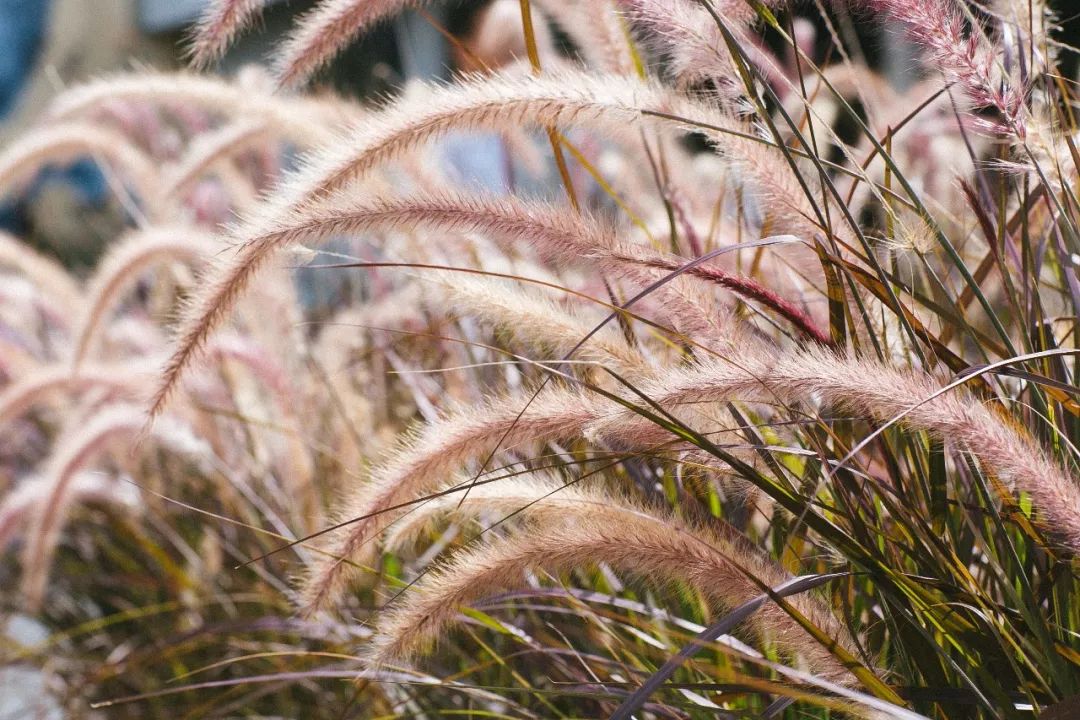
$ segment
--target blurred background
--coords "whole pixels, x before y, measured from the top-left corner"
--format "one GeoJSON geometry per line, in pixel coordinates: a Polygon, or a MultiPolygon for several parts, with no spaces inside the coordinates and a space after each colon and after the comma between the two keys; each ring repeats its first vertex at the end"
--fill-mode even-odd
{"type": "MultiPolygon", "coordinates": [[[[0,147],[38,117],[48,101],[59,89],[102,73],[145,66],[164,70],[184,66],[185,38],[208,0],[0,0],[0,147]]],[[[410,78],[440,78],[460,67],[446,33],[466,39],[492,0],[460,0],[449,3],[436,3],[425,13],[410,12],[355,43],[353,47],[319,78],[318,84],[348,95],[366,97],[389,94],[410,78]]],[[[105,238],[112,237],[123,220],[123,212],[110,197],[104,178],[90,159],[70,167],[50,169],[20,197],[0,200],[0,228],[26,238],[77,266],[91,266],[105,238]]],[[[214,71],[230,75],[249,63],[265,63],[271,47],[286,33],[294,16],[309,10],[312,0],[270,0],[259,29],[242,36],[214,71]]],[[[866,44],[870,51],[887,50],[883,55],[894,59],[893,81],[901,83],[911,64],[890,35],[869,35],[866,44]]],[[[1069,0],[1060,0],[1063,42],[1071,42],[1080,27],[1080,9],[1068,10],[1069,0]]],[[[1066,77],[1074,77],[1077,57],[1069,57],[1066,77]]]]}
{"type": "MultiPolygon", "coordinates": [[[[184,68],[186,39],[208,0],[0,0],[0,149],[40,118],[48,102],[59,90],[106,73],[149,67],[160,70],[184,68]]],[[[385,96],[400,88],[410,78],[445,78],[455,66],[452,46],[444,37],[445,31],[464,37],[489,2],[482,0],[460,0],[421,13],[408,13],[361,39],[318,78],[317,86],[355,97],[385,96]]],[[[104,244],[125,223],[124,212],[108,190],[106,179],[89,158],[69,167],[49,169],[18,197],[0,198],[0,229],[31,240],[35,245],[77,267],[91,267],[104,244]]],[[[249,64],[265,65],[271,48],[286,34],[293,19],[315,4],[310,0],[271,0],[257,29],[243,35],[212,71],[230,76],[249,64]]]]}
{"type": "MultiPolygon", "coordinates": [[[[164,70],[183,67],[186,38],[208,0],[0,0],[0,148],[39,117],[50,98],[63,88],[103,73],[149,67],[164,70]]],[[[463,40],[480,24],[478,18],[492,9],[493,0],[460,0],[432,4],[426,11],[408,13],[359,40],[318,79],[317,85],[359,98],[391,94],[411,78],[441,78],[464,66],[446,35],[463,40]]],[[[91,267],[106,238],[113,237],[125,218],[93,162],[88,159],[65,168],[50,168],[19,196],[0,199],[0,229],[23,237],[75,267],[91,267]]],[[[272,46],[284,36],[295,16],[310,9],[313,0],[270,0],[259,28],[243,35],[213,71],[230,76],[249,63],[264,64],[272,46]]],[[[903,84],[914,66],[909,51],[891,33],[858,25],[867,52],[894,83],[903,84]]],[[[1080,8],[1074,0],[1057,0],[1061,41],[1074,46],[1080,29],[1080,8]]],[[[1063,54],[1065,77],[1076,77],[1077,55],[1063,54]]],[[[518,0],[503,0],[493,4],[516,8],[518,0]]],[[[564,52],[573,53],[563,38],[555,37],[564,52]]],[[[497,51],[513,54],[513,44],[497,51]]]]}

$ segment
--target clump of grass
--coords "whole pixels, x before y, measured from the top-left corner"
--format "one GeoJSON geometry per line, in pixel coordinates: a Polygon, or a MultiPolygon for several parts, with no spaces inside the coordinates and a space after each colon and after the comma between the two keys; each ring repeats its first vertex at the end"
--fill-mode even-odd
{"type": "MultiPolygon", "coordinates": [[[[86,283],[14,238],[0,236],[6,305],[0,309],[0,546],[15,562],[0,573],[6,613],[25,607],[54,634],[43,646],[5,649],[5,660],[39,665],[76,715],[100,706],[120,716],[328,713],[340,717],[470,714],[509,717],[1030,717],[1067,708],[1080,689],[1078,312],[1080,301],[1073,80],[1060,75],[1053,15],[1037,1],[867,0],[804,7],[725,0],[522,1],[517,25],[492,12],[486,32],[512,35],[525,56],[505,67],[475,56],[476,73],[369,107],[298,89],[360,33],[416,2],[322,0],[303,16],[275,59],[276,78],[250,70],[231,82],[193,74],[106,77],[60,94],[44,124],[0,154],[0,191],[14,192],[45,165],[89,153],[103,164],[137,228],[119,238],[86,283]],[[468,188],[441,151],[461,134],[528,157],[498,188],[468,188]],[[883,23],[922,52],[918,82],[896,90],[867,61],[852,25],[883,23]],[[327,297],[293,282],[294,265],[336,290],[327,297]],[[562,26],[571,46],[561,57],[538,24],[562,26]]],[[[194,63],[206,66],[258,17],[264,2],[212,2],[191,46],[194,63]]]]}

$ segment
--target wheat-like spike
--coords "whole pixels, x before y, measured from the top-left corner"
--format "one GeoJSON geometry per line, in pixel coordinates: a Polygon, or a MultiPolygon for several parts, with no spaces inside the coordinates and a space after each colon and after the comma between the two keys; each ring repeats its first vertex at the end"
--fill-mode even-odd
{"type": "MultiPolygon", "coordinates": [[[[660,51],[669,58],[672,74],[681,82],[715,79],[731,82],[737,76],[726,44],[710,13],[698,3],[686,0],[618,0],[630,17],[661,45],[660,51]]],[[[732,30],[753,20],[755,15],[751,5],[743,0],[731,2],[712,3],[717,12],[735,22],[732,30]]]]}
{"type": "MultiPolygon", "coordinates": [[[[619,243],[614,226],[586,213],[565,212],[555,205],[521,200],[515,197],[461,196],[447,193],[415,196],[403,199],[355,199],[345,195],[322,203],[313,208],[293,212],[286,223],[269,224],[258,218],[232,232],[243,243],[234,261],[211,274],[202,291],[194,299],[180,325],[175,351],[163,371],[162,380],[151,407],[151,418],[163,409],[170,393],[197,354],[200,347],[225,318],[252,279],[274,253],[304,239],[315,245],[330,237],[374,231],[430,229],[445,231],[482,232],[509,250],[520,244],[530,245],[543,259],[558,264],[592,263],[613,274],[647,282],[656,279],[663,271],[648,270],[624,259],[634,251],[619,243]]],[[[716,311],[701,303],[700,294],[682,292],[676,282],[665,297],[692,312],[691,322],[717,323],[716,311]]],[[[725,337],[731,338],[738,328],[724,325],[725,337]]]]}
{"type": "MultiPolygon", "coordinates": [[[[998,60],[1002,55],[1001,49],[978,30],[965,31],[965,13],[958,0],[922,0],[916,3],[905,0],[850,0],[851,4],[884,15],[902,25],[908,37],[927,52],[929,64],[941,72],[948,83],[957,83],[978,108],[993,108],[1000,112],[1007,124],[1002,130],[1023,136],[1025,131],[1025,91],[1015,85],[1001,70],[998,60]]],[[[1029,13],[1025,3],[1024,18],[1029,13]]]]}
{"type": "Polygon", "coordinates": [[[494,515],[496,520],[513,515],[516,521],[544,519],[546,513],[555,513],[570,499],[580,498],[583,492],[579,487],[567,486],[552,479],[532,474],[526,478],[508,478],[470,488],[470,478],[455,473],[443,486],[443,490],[461,489],[460,491],[433,498],[411,508],[387,528],[382,545],[386,552],[396,554],[417,543],[432,527],[444,522],[477,519],[481,516],[494,515]]]}
{"type": "Polygon", "coordinates": [[[87,155],[105,159],[129,181],[144,200],[151,200],[155,197],[152,191],[157,172],[150,159],[124,135],[100,126],[78,122],[70,122],[39,128],[22,136],[0,155],[0,198],[33,177],[46,166],[53,163],[65,163],[87,155]]]}
{"type": "Polygon", "coordinates": [[[383,549],[389,553],[398,554],[421,541],[424,535],[442,523],[469,520],[489,522],[482,528],[486,533],[497,526],[517,527],[524,523],[554,523],[580,512],[588,511],[575,508],[610,496],[604,491],[591,488],[579,480],[568,483],[540,471],[524,476],[500,479],[496,482],[471,487],[467,478],[456,475],[438,490],[442,495],[418,504],[387,528],[383,538],[383,549]]]}
{"type": "Polygon", "coordinates": [[[614,242],[614,229],[587,216],[561,212],[551,206],[512,199],[471,198],[446,195],[399,200],[353,200],[345,198],[302,213],[295,213],[291,223],[272,226],[259,234],[250,234],[242,227],[233,233],[247,244],[240,248],[235,259],[210,276],[203,290],[194,299],[179,330],[179,339],[172,357],[163,372],[163,380],[153,402],[151,417],[162,410],[169,394],[204,342],[232,308],[249,283],[274,252],[302,239],[318,242],[336,235],[369,231],[424,227],[442,230],[481,231],[510,243],[521,240],[531,243],[548,257],[579,257],[592,248],[605,246],[614,242]]]}
{"type": "Polygon", "coordinates": [[[0,230],[0,266],[11,268],[23,275],[43,293],[55,299],[58,304],[65,307],[77,306],[82,293],[79,285],[66,270],[56,261],[38,252],[26,243],[0,230]]]}
{"type": "Polygon", "coordinates": [[[282,86],[295,87],[303,84],[345,48],[358,36],[375,24],[392,16],[411,6],[424,4],[425,0],[324,0],[296,21],[292,32],[281,48],[275,64],[277,77],[282,86]]]}
{"type": "MultiPolygon", "coordinates": [[[[764,353],[747,353],[735,362],[710,361],[684,370],[673,371],[643,388],[648,395],[661,398],[665,408],[685,403],[755,397],[764,401],[805,402],[818,398],[830,405],[858,412],[882,423],[903,414],[902,425],[927,432],[954,444],[978,459],[983,468],[1013,490],[1028,493],[1043,517],[1045,526],[1069,548],[1080,552],[1080,488],[1069,472],[1052,461],[1027,434],[984,405],[968,391],[960,387],[922,404],[942,386],[928,375],[913,373],[823,350],[809,349],[772,358],[764,353]]],[[[615,428],[620,432],[626,432],[617,419],[608,419],[591,428],[601,436],[615,428]]]]}
{"type": "Polygon", "coordinates": [[[166,198],[184,195],[197,181],[217,164],[230,159],[250,149],[273,139],[273,129],[264,121],[256,119],[242,119],[195,138],[182,157],[165,175],[162,182],[161,195],[166,198]]]}
{"type": "MultiPolygon", "coordinates": [[[[667,512],[653,514],[649,510],[603,492],[541,484],[532,491],[512,488],[501,498],[498,486],[461,505],[463,510],[489,509],[496,512],[519,511],[528,524],[528,528],[458,555],[440,569],[421,578],[395,608],[382,614],[368,656],[374,665],[413,660],[460,620],[459,608],[502,591],[528,587],[527,572],[542,571],[555,575],[602,563],[651,583],[680,582],[698,590],[719,607],[731,608],[763,594],[757,582],[774,588],[790,578],[782,569],[742,545],[685,522],[667,512]]],[[[756,632],[769,638],[786,656],[802,658],[813,671],[834,681],[855,682],[844,666],[779,606],[767,602],[751,620],[756,632]]],[[[849,653],[857,646],[823,601],[804,595],[789,599],[790,604],[849,653]]]]}
{"type": "Polygon", "coordinates": [[[615,3],[610,0],[538,0],[538,4],[574,42],[575,48],[582,56],[589,68],[602,72],[629,76],[636,72],[635,61],[631,49],[629,33],[616,12],[615,3]]]}
{"type": "Polygon", "coordinates": [[[181,262],[197,265],[204,262],[223,247],[220,238],[208,233],[183,226],[162,226],[130,233],[111,248],[99,265],[88,285],[84,304],[86,309],[79,324],[72,359],[73,367],[77,369],[91,351],[93,342],[110,312],[126,291],[132,287],[149,267],[164,262],[181,262]]]}
{"type": "Polygon", "coordinates": [[[391,508],[419,497],[439,487],[448,476],[470,460],[483,457],[498,448],[504,450],[575,438],[585,424],[598,418],[602,410],[596,400],[576,392],[548,389],[531,402],[528,395],[491,401],[482,407],[472,407],[424,427],[416,435],[405,439],[390,458],[371,473],[372,480],[343,499],[340,520],[357,520],[331,534],[326,541],[328,553],[315,561],[302,588],[300,603],[306,613],[328,608],[338,601],[354,573],[350,564],[369,565],[377,550],[373,540],[405,510],[391,508]]]}
{"type": "MultiPolygon", "coordinates": [[[[96,457],[116,441],[124,439],[133,440],[145,421],[140,407],[113,403],[86,421],[79,420],[58,441],[42,475],[49,489],[30,518],[27,540],[22,553],[23,577],[23,589],[27,607],[34,611],[39,608],[46,592],[49,567],[53,554],[60,538],[60,531],[71,500],[70,488],[73,478],[96,457]]],[[[184,445],[188,437],[186,429],[164,421],[155,429],[155,439],[168,447],[173,447],[182,452],[191,452],[190,443],[184,445]]]]}
{"type": "MultiPolygon", "coordinates": [[[[351,567],[345,560],[361,565],[370,564],[375,553],[374,540],[392,521],[408,510],[388,510],[438,490],[445,478],[471,460],[482,458],[495,448],[510,449],[525,442],[531,446],[551,441],[564,441],[592,434],[625,449],[660,447],[670,434],[648,421],[595,394],[548,389],[529,404],[528,396],[515,396],[492,401],[481,407],[468,408],[422,428],[413,438],[407,439],[387,461],[370,473],[371,482],[356,489],[343,499],[340,521],[351,521],[327,539],[327,555],[315,563],[302,590],[301,606],[309,613],[329,607],[339,599],[351,575],[351,567]]],[[[651,398],[665,408],[687,401],[680,386],[666,395],[658,393],[651,398]]],[[[698,418],[705,417],[709,409],[700,405],[698,418]]],[[[659,379],[644,385],[656,388],[659,379]]]]}
{"type": "Polygon", "coordinates": [[[152,364],[135,362],[110,364],[88,364],[83,366],[77,375],[72,373],[71,368],[67,363],[43,366],[24,376],[0,392],[0,432],[42,399],[55,392],[84,392],[91,389],[103,389],[111,395],[121,395],[132,401],[143,399],[149,390],[149,382],[153,379],[152,364]]]}
{"type": "MultiPolygon", "coordinates": [[[[438,304],[451,307],[455,312],[477,318],[513,333],[514,339],[549,354],[551,360],[561,358],[593,330],[597,323],[570,312],[547,297],[508,283],[453,274],[440,278],[442,294],[438,304]]],[[[637,376],[648,372],[648,365],[641,353],[629,345],[621,333],[609,325],[595,335],[575,353],[575,359],[615,365],[619,372],[637,376]]]]}
{"type": "Polygon", "coordinates": [[[452,86],[430,86],[425,93],[417,90],[382,112],[367,117],[341,132],[338,139],[318,149],[287,183],[282,194],[294,204],[325,195],[420,146],[451,131],[498,130],[523,126],[552,127],[580,126],[602,130],[606,136],[636,141],[640,127],[694,129],[687,124],[649,115],[649,112],[675,115],[722,128],[745,129],[742,124],[714,105],[676,93],[656,83],[618,75],[597,75],[579,71],[564,70],[537,76],[507,74],[466,76],[452,86]]]}
{"type": "Polygon", "coordinates": [[[386,529],[382,547],[389,553],[399,553],[418,542],[425,533],[442,523],[466,520],[490,520],[501,524],[512,519],[509,528],[524,523],[549,523],[559,521],[565,511],[576,513],[587,511],[575,506],[589,505],[599,496],[607,496],[578,482],[570,485],[542,472],[534,472],[527,476],[506,478],[471,488],[469,477],[454,475],[438,491],[459,490],[417,504],[386,529]]]}
{"type": "Polygon", "coordinates": [[[267,0],[214,0],[207,5],[194,29],[189,54],[192,65],[198,68],[205,68],[221,57],[237,35],[245,30],[256,20],[267,4],[267,0]]]}

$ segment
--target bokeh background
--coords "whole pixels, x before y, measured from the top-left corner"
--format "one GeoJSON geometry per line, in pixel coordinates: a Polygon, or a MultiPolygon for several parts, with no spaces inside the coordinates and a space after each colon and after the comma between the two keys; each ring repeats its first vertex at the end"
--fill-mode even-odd
{"type": "MultiPolygon", "coordinates": [[[[172,69],[184,66],[185,39],[207,0],[0,0],[0,147],[39,117],[44,105],[60,89],[101,74],[144,67],[172,69]]],[[[411,78],[445,78],[463,66],[443,31],[466,42],[482,16],[501,0],[458,0],[433,4],[425,11],[408,13],[361,39],[318,78],[317,84],[357,97],[379,97],[396,92],[411,78]]],[[[124,224],[123,210],[111,198],[104,178],[90,159],[69,167],[49,169],[19,197],[0,199],[0,228],[29,239],[41,249],[59,256],[69,265],[91,268],[104,243],[124,224]]],[[[311,0],[270,0],[260,27],[243,35],[213,71],[230,75],[251,64],[266,64],[270,47],[287,32],[292,18],[311,9],[311,0]]],[[[854,26],[868,55],[894,83],[905,84],[913,66],[911,53],[887,29],[860,23],[854,26]]],[[[1075,0],[1057,0],[1061,42],[1075,46],[1080,35],[1080,4],[1075,0]]],[[[1062,64],[1067,77],[1075,77],[1080,56],[1065,49],[1062,64]]],[[[517,0],[505,0],[505,5],[517,7],[517,0]]],[[[563,50],[571,55],[574,49],[562,43],[563,50]]]]}

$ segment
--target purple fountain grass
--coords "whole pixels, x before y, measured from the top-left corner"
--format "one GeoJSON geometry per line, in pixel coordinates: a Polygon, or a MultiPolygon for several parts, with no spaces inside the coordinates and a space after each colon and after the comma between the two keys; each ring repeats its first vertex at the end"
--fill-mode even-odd
{"type": "Polygon", "coordinates": [[[614,0],[540,0],[536,2],[572,40],[589,68],[605,73],[627,76],[638,74],[638,62],[635,57],[629,39],[628,31],[618,14],[614,0]]]}
{"type": "MultiPolygon", "coordinates": [[[[273,141],[272,128],[264,121],[253,119],[238,121],[214,131],[197,136],[180,159],[165,175],[162,182],[161,196],[165,198],[181,197],[217,164],[231,161],[246,151],[264,146],[273,141]]],[[[307,139],[319,136],[317,132],[306,134],[307,139]]]]}
{"type": "MultiPolygon", "coordinates": [[[[578,126],[599,130],[607,137],[636,141],[640,127],[696,131],[695,123],[746,131],[741,123],[715,105],[676,93],[655,82],[619,76],[599,76],[579,71],[562,70],[538,76],[501,74],[467,76],[454,85],[413,92],[382,112],[364,118],[342,132],[337,140],[321,147],[306,160],[304,168],[289,179],[280,192],[287,208],[328,194],[434,139],[452,132],[513,129],[525,125],[564,128],[578,126]],[[656,114],[685,118],[686,122],[661,117],[656,114]]],[[[717,132],[716,141],[722,144],[728,139],[717,132]]]]}
{"type": "Polygon", "coordinates": [[[511,450],[576,437],[587,422],[596,420],[600,411],[595,399],[582,393],[549,389],[531,401],[528,395],[492,401],[482,408],[470,407],[424,427],[410,438],[405,439],[389,459],[370,473],[371,482],[354,490],[341,502],[339,521],[349,523],[330,535],[324,544],[325,554],[315,561],[302,587],[301,606],[308,613],[326,609],[339,601],[350,579],[356,577],[355,566],[369,565],[377,552],[376,537],[405,510],[396,507],[422,496],[439,485],[448,473],[455,472],[465,463],[500,449],[511,450]]]}
{"type": "MultiPolygon", "coordinates": [[[[537,358],[558,360],[575,348],[598,324],[599,318],[586,319],[569,311],[547,297],[510,284],[484,279],[464,278],[448,272],[441,280],[442,297],[439,302],[444,302],[457,313],[484,321],[512,333],[519,344],[549,353],[551,358],[537,358]]],[[[620,373],[638,376],[649,373],[649,366],[640,351],[630,346],[624,336],[611,325],[594,335],[574,355],[575,360],[614,365],[620,373]]]]}
{"type": "MultiPolygon", "coordinates": [[[[86,156],[100,161],[133,229],[118,232],[87,282],[29,247],[48,241],[51,216],[21,239],[0,235],[0,546],[19,553],[27,612],[65,640],[19,656],[64,672],[57,693],[93,688],[91,702],[130,701],[135,712],[303,714],[311,699],[390,715],[404,707],[397,685],[313,686],[320,668],[233,678],[239,663],[332,663],[333,678],[355,666],[418,662],[438,642],[454,645],[431,663],[453,681],[409,673],[408,712],[428,716],[457,706],[510,716],[750,711],[821,716],[863,699],[945,717],[958,705],[974,716],[1044,711],[1072,693],[1076,581],[1065,566],[1080,549],[1073,359],[1080,288],[1074,275],[1075,87],[1057,63],[1047,0],[833,0],[797,5],[761,0],[499,0],[452,46],[462,73],[443,83],[407,83],[399,95],[368,105],[322,93],[293,93],[373,25],[427,0],[313,0],[266,70],[248,66],[231,79],[145,71],[102,78],[60,93],[44,123],[0,151],[0,194],[14,194],[45,166],[86,156]],[[925,73],[901,91],[882,52],[862,53],[868,20],[904,34],[925,73]],[[207,641],[170,643],[170,661],[207,675],[165,691],[153,654],[116,651],[194,632],[207,641]],[[259,629],[244,653],[215,663],[219,627],[259,629]],[[625,593],[627,578],[675,602],[677,614],[625,593]],[[509,633],[450,631],[490,610],[509,633]],[[737,607],[745,640],[707,643],[737,607]],[[79,503],[131,502],[132,513],[91,511],[71,520],[79,503]],[[270,693],[202,697],[253,678],[270,693]],[[50,570],[77,557],[95,570],[49,581],[50,570]],[[527,701],[482,690],[512,676],[527,701]],[[944,378],[982,362],[986,380],[944,378]],[[280,618],[287,597],[307,619],[280,618]],[[765,600],[764,589],[781,586],[787,600],[765,600]],[[387,608],[369,607],[408,582],[387,608]]],[[[270,0],[210,0],[192,39],[191,58],[206,67],[254,23],[270,0]]]]}
{"type": "MultiPolygon", "coordinates": [[[[833,344],[829,334],[818,326],[806,312],[793,303],[783,298],[775,291],[754,279],[729,273],[719,268],[710,266],[697,266],[687,271],[690,275],[709,281],[727,289],[746,299],[756,301],[776,312],[797,328],[807,337],[824,346],[829,346],[833,344]]],[[[674,271],[681,265],[674,259],[658,258],[636,259],[626,258],[631,262],[638,262],[650,266],[674,271]]]]}
{"type": "Polygon", "coordinates": [[[391,17],[406,8],[424,4],[424,0],[324,0],[297,21],[294,30],[281,49],[276,61],[276,72],[280,85],[294,88],[304,83],[351,43],[355,38],[377,23],[391,17]]]}
{"type": "Polygon", "coordinates": [[[267,4],[267,0],[212,0],[205,8],[193,32],[193,38],[189,51],[192,64],[197,67],[206,67],[222,56],[235,37],[252,24],[267,4]]]}
{"type": "Polygon", "coordinates": [[[941,71],[948,82],[958,84],[977,108],[993,108],[1000,112],[1005,123],[1003,130],[1023,137],[1025,132],[1024,105],[1025,91],[1003,76],[998,64],[1001,53],[977,28],[966,31],[964,10],[955,0],[851,0],[851,4],[885,15],[902,24],[908,37],[927,51],[929,65],[941,71]]]}
{"type": "Polygon", "coordinates": [[[46,126],[24,135],[0,154],[0,196],[6,195],[34,177],[49,164],[70,162],[87,155],[106,160],[110,168],[118,172],[123,179],[131,183],[145,201],[152,201],[155,197],[153,191],[158,172],[150,159],[125,135],[105,128],[86,123],[73,122],[46,126]]]}
{"type": "MultiPolygon", "coordinates": [[[[425,651],[458,621],[460,607],[500,592],[528,587],[528,572],[541,571],[556,575],[600,563],[654,585],[674,581],[686,583],[720,607],[733,608],[762,594],[762,586],[775,587],[790,578],[783,570],[742,544],[682,521],[667,513],[655,514],[641,506],[603,492],[530,483],[524,488],[510,486],[503,495],[501,484],[478,492],[455,512],[474,512],[479,509],[518,514],[528,525],[525,530],[460,553],[433,573],[425,575],[388,611],[383,611],[367,656],[377,666],[410,660],[425,651]]],[[[847,669],[780,607],[768,602],[751,621],[756,631],[771,640],[785,655],[803,659],[814,673],[842,683],[854,682],[847,669]]],[[[850,654],[856,645],[826,604],[804,596],[790,601],[795,608],[850,654]]]]}
{"type": "MultiPolygon", "coordinates": [[[[230,264],[219,267],[194,298],[179,329],[179,339],[152,405],[151,417],[163,410],[170,392],[198,354],[198,350],[239,299],[254,276],[276,252],[302,240],[316,243],[341,234],[423,228],[482,232],[508,247],[531,246],[546,261],[597,261],[624,275],[633,274],[633,266],[619,259],[618,254],[604,250],[620,246],[613,226],[582,213],[568,213],[551,204],[523,201],[513,197],[499,198],[443,194],[412,197],[404,200],[393,198],[356,200],[347,195],[318,205],[312,210],[294,212],[287,222],[269,224],[258,217],[234,230],[232,235],[243,244],[230,264]]],[[[685,299],[696,317],[701,307],[690,298],[685,299]]],[[[646,273],[637,275],[651,281],[656,275],[646,273]]]]}
{"type": "Polygon", "coordinates": [[[820,349],[811,348],[778,356],[759,351],[743,354],[733,361],[712,361],[670,374],[643,389],[646,394],[662,398],[667,407],[689,402],[755,397],[767,402],[804,403],[819,398],[828,405],[847,409],[884,423],[900,416],[903,426],[927,432],[956,445],[978,459],[986,472],[995,476],[1014,491],[1029,494],[1048,531],[1074,552],[1080,551],[1080,486],[1068,470],[1052,462],[1027,433],[983,404],[962,387],[935,397],[942,386],[927,375],[904,371],[820,349]]]}
{"type": "MultiPolygon", "coordinates": [[[[660,53],[668,57],[673,74],[679,82],[686,84],[708,80],[719,81],[721,89],[734,90],[735,95],[741,94],[741,85],[737,79],[736,70],[725,42],[710,13],[695,0],[617,0],[629,17],[646,30],[648,36],[659,44],[660,53]]],[[[713,10],[732,22],[731,30],[736,31],[755,20],[756,14],[750,3],[740,0],[725,0],[712,3],[713,10]]],[[[775,0],[764,5],[776,5],[775,0]]]]}
{"type": "Polygon", "coordinates": [[[84,121],[117,101],[143,103],[166,109],[198,109],[213,117],[252,118],[268,123],[291,139],[303,140],[313,137],[319,138],[364,114],[364,110],[354,102],[327,96],[299,96],[276,95],[265,89],[245,86],[224,79],[184,72],[145,72],[109,75],[74,87],[57,96],[49,106],[49,117],[54,121],[84,121]]]}
{"type": "Polygon", "coordinates": [[[123,399],[134,403],[147,398],[153,378],[153,363],[145,360],[97,364],[84,364],[76,375],[68,364],[46,365],[24,375],[0,391],[0,437],[5,428],[43,399],[58,392],[71,393],[84,393],[90,390],[103,391],[103,399],[123,399]]]}
{"type": "Polygon", "coordinates": [[[163,226],[135,232],[118,241],[100,262],[87,287],[84,303],[86,308],[79,324],[72,359],[73,367],[77,369],[93,349],[93,345],[115,304],[121,300],[124,293],[134,285],[148,268],[161,263],[184,262],[197,267],[223,248],[220,238],[209,233],[196,231],[184,226],[167,227],[163,226]]]}
{"type": "MultiPolygon", "coordinates": [[[[29,477],[21,480],[16,488],[8,492],[0,502],[0,552],[5,551],[25,528],[33,511],[45,501],[52,488],[44,478],[29,477]]],[[[68,491],[72,503],[77,504],[100,502],[120,507],[129,512],[137,512],[140,506],[133,487],[116,478],[100,472],[79,472],[72,478],[68,491]]]]}

